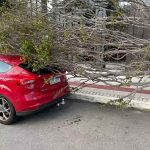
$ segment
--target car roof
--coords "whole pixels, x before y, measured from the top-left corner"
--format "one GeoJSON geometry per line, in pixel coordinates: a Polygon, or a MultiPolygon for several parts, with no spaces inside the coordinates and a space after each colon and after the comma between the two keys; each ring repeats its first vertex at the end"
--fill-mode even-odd
{"type": "Polygon", "coordinates": [[[0,55],[0,61],[4,61],[4,62],[9,64],[12,65],[18,65],[23,62],[21,58],[21,56],[17,55],[0,55]]]}

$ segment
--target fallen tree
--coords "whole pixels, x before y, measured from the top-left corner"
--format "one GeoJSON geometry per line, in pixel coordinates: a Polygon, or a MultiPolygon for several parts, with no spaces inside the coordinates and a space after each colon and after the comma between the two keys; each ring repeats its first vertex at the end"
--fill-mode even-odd
{"type": "MultiPolygon", "coordinates": [[[[150,85],[149,80],[148,82],[144,82],[143,78],[148,77],[150,72],[149,68],[150,50],[150,38],[142,38],[125,31],[126,25],[131,26],[129,25],[145,30],[141,33],[145,35],[145,31],[149,32],[150,27],[149,20],[150,7],[140,0],[132,0],[127,2],[133,10],[127,13],[127,11],[122,8],[117,0],[107,1],[102,4],[101,2],[91,3],[84,0],[76,0],[52,1],[52,3],[47,3],[47,1],[42,1],[42,3],[38,1],[19,0],[21,1],[6,1],[0,9],[0,53],[5,54],[22,55],[24,61],[29,63],[32,66],[33,70],[37,70],[48,65],[56,65],[61,66],[67,70],[68,73],[75,77],[87,78],[82,83],[82,85],[91,80],[94,83],[102,82],[110,86],[115,82],[117,86],[128,86],[133,85],[137,87],[134,93],[140,89],[141,90],[150,85]],[[132,82],[133,77],[139,78],[136,83],[132,82]],[[110,9],[110,1],[113,6],[110,9]]],[[[134,29],[134,33],[139,31],[134,29]]]]}

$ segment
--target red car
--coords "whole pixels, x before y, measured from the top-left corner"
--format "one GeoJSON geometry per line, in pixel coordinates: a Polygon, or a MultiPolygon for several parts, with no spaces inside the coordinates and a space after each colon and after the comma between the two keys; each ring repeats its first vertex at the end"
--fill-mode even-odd
{"type": "Polygon", "coordinates": [[[55,67],[46,67],[35,72],[34,73],[28,64],[23,63],[23,62],[20,56],[16,56],[0,55],[0,123],[5,124],[10,124],[13,122],[17,115],[21,115],[28,114],[35,112],[55,103],[59,103],[62,98],[69,94],[69,88],[67,80],[65,75],[65,71],[62,70],[55,67]]]}

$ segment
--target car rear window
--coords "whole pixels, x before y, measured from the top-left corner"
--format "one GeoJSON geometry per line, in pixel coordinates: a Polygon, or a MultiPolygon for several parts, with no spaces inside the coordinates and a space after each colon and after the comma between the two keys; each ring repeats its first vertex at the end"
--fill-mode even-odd
{"type": "Polygon", "coordinates": [[[10,69],[11,71],[12,66],[2,61],[0,61],[0,73],[4,73],[9,71],[10,69]]]}
{"type": "Polygon", "coordinates": [[[25,63],[21,63],[23,64],[18,65],[25,70],[26,70],[35,74],[41,75],[53,73],[57,73],[62,71],[62,69],[59,69],[61,68],[54,66],[50,66],[52,67],[48,66],[44,67],[36,71],[34,71],[32,67],[29,65],[25,63]]]}

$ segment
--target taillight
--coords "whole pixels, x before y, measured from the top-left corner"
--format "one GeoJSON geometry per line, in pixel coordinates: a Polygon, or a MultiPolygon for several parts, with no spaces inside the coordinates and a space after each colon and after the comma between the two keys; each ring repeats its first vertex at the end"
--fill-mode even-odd
{"type": "Polygon", "coordinates": [[[21,86],[22,85],[29,85],[34,83],[36,81],[32,79],[30,80],[31,79],[25,80],[27,79],[20,79],[22,80],[18,80],[17,83],[17,84],[21,86]]]}

